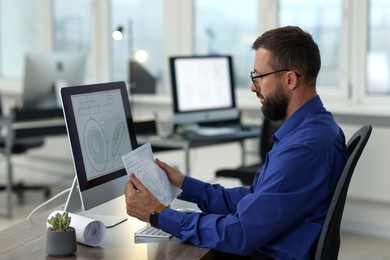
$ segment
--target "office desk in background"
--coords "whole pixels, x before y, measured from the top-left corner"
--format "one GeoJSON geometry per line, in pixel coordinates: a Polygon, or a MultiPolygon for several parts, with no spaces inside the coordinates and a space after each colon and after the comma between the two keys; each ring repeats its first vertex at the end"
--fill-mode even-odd
{"type": "Polygon", "coordinates": [[[13,146],[17,139],[44,137],[56,135],[63,135],[67,133],[64,121],[62,109],[58,108],[48,109],[23,109],[15,107],[11,109],[9,116],[0,120],[0,126],[4,126],[6,129],[6,135],[0,137],[4,139],[4,148],[0,150],[0,152],[4,154],[7,166],[6,177],[7,206],[4,214],[0,213],[0,215],[4,215],[10,219],[12,216],[12,200],[11,196],[13,183],[13,167],[11,158],[13,146]]]}
{"type": "Polygon", "coordinates": [[[239,142],[241,146],[242,151],[241,156],[241,161],[244,165],[245,159],[245,147],[244,140],[252,138],[259,138],[260,132],[259,126],[245,126],[237,125],[236,130],[232,133],[217,135],[208,135],[210,136],[193,134],[180,135],[176,135],[170,138],[162,138],[158,136],[154,135],[143,135],[141,134],[137,135],[137,140],[140,145],[145,143],[150,142],[153,148],[157,148],[158,150],[169,149],[180,149],[184,150],[185,156],[185,169],[184,174],[191,176],[190,168],[191,170],[190,161],[190,150],[193,148],[222,144],[234,142],[239,142]]]}
{"type": "MultiPolygon", "coordinates": [[[[182,244],[179,239],[173,237],[168,240],[160,240],[153,242],[136,243],[134,239],[134,232],[145,226],[145,223],[129,216],[126,221],[112,228],[107,229],[106,239],[101,247],[92,247],[77,243],[77,253],[65,259],[135,259],[139,260],[148,259],[183,259],[187,260],[196,259],[211,259],[217,254],[214,250],[196,247],[188,244],[182,244]]],[[[1,231],[0,232],[0,259],[60,259],[46,255],[46,219],[52,211],[45,213],[33,216],[31,220],[27,220],[1,231]]],[[[121,206],[124,211],[123,200],[121,206]]]]}

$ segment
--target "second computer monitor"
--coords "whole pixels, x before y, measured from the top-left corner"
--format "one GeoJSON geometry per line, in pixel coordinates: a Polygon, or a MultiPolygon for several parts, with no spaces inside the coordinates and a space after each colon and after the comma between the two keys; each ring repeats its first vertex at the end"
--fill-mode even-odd
{"type": "Polygon", "coordinates": [[[129,64],[129,72],[130,90],[130,94],[155,94],[156,92],[156,77],[152,75],[148,69],[140,63],[136,61],[130,61],[129,64]]]}
{"type": "Polygon", "coordinates": [[[50,108],[61,107],[60,95],[59,90],[63,87],[79,85],[84,84],[86,65],[86,57],[84,53],[74,52],[64,52],[42,53],[36,52],[38,53],[31,53],[26,55],[25,60],[25,66],[23,86],[22,105],[23,108],[50,108]]]}
{"type": "Polygon", "coordinates": [[[233,120],[239,118],[239,113],[236,105],[234,83],[232,57],[225,54],[225,56],[179,56],[170,58],[170,64],[174,114],[176,123],[185,125],[226,120],[233,120]]]}

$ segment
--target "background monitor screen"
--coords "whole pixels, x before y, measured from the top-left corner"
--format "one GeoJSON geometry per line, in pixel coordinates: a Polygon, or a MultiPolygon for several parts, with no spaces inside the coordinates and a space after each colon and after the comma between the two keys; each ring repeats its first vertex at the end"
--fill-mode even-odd
{"type": "Polygon", "coordinates": [[[27,54],[25,58],[25,66],[23,86],[22,104],[23,108],[51,108],[60,107],[61,105],[59,90],[61,87],[74,86],[84,84],[86,63],[86,54],[75,52],[55,52],[53,53],[35,53],[27,54]]]}
{"type": "MultiPolygon", "coordinates": [[[[123,195],[125,184],[129,179],[126,173],[122,160],[122,156],[136,148],[137,144],[125,82],[106,83],[62,88],[61,93],[65,118],[80,195],[82,206],[82,210],[87,210],[102,204],[123,195]]],[[[72,212],[73,210],[66,209],[72,212]]]]}
{"type": "Polygon", "coordinates": [[[174,115],[176,123],[182,123],[186,124],[235,119],[239,116],[238,110],[236,106],[234,85],[232,56],[182,56],[180,57],[170,57],[170,63],[171,79],[172,87],[174,115]]]}
{"type": "Polygon", "coordinates": [[[129,71],[130,93],[133,94],[155,94],[156,90],[156,78],[140,63],[136,61],[130,61],[129,64],[129,71]]]}

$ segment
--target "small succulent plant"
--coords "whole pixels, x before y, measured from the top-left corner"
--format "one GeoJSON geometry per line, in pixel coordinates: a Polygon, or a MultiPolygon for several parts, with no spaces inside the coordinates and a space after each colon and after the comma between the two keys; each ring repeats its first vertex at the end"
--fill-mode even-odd
{"type": "Polygon", "coordinates": [[[70,227],[71,219],[71,218],[68,214],[68,212],[64,212],[63,214],[57,213],[49,219],[46,221],[52,226],[48,228],[53,231],[67,231],[74,228],[70,227]]]}

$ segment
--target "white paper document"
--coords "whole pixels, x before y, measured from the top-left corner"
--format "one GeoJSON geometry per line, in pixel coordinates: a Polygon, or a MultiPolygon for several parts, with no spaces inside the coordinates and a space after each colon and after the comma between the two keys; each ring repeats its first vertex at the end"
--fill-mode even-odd
{"type": "Polygon", "coordinates": [[[171,183],[168,178],[166,174],[154,161],[153,154],[150,143],[147,143],[130,152],[122,157],[125,168],[128,174],[134,172],[136,176],[143,184],[161,203],[165,205],[169,205],[182,191],[181,189],[171,183]]]}

